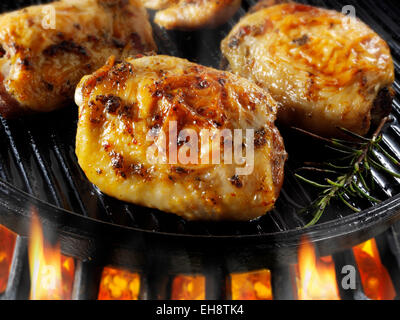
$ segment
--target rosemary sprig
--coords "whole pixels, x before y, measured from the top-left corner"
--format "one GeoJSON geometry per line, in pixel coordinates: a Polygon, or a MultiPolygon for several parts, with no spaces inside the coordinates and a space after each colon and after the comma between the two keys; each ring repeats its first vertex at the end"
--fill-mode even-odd
{"type": "Polygon", "coordinates": [[[339,200],[356,213],[362,210],[351,203],[358,199],[363,199],[375,204],[382,201],[371,194],[375,188],[371,167],[380,172],[384,172],[400,179],[400,175],[385,166],[377,155],[377,151],[381,153],[392,163],[397,166],[400,166],[400,161],[389,154],[380,144],[382,140],[382,130],[385,124],[389,121],[389,117],[385,117],[380,123],[376,130],[370,138],[363,137],[346,129],[339,128],[343,133],[352,139],[348,141],[337,139],[328,139],[298,128],[293,128],[302,133],[327,143],[327,147],[336,153],[342,155],[339,159],[322,164],[320,169],[314,164],[298,169],[298,171],[312,171],[329,175],[330,177],[325,177],[322,183],[307,178],[297,173],[295,175],[298,179],[321,190],[317,198],[308,207],[303,209],[302,212],[312,212],[313,218],[305,227],[311,226],[317,223],[333,199],[334,200],[339,200]]]}

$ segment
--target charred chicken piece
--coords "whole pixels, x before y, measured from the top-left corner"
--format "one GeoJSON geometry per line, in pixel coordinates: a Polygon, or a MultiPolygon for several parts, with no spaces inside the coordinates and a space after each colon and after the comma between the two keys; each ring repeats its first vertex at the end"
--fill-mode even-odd
{"type": "Polygon", "coordinates": [[[60,107],[73,98],[75,87],[83,75],[91,73],[101,67],[112,54],[120,58],[127,56],[157,49],[152,37],[152,32],[146,10],[138,0],[64,0],[44,5],[32,6],[21,10],[0,15],[0,112],[3,116],[8,117],[29,113],[51,111],[60,107]]]}
{"type": "Polygon", "coordinates": [[[278,121],[287,125],[296,126],[326,136],[341,136],[337,127],[342,127],[362,135],[368,133],[372,120],[377,120],[390,112],[393,93],[391,87],[394,80],[394,69],[390,50],[386,42],[360,20],[337,12],[300,4],[288,3],[261,9],[242,18],[220,45],[229,70],[250,80],[267,90],[280,105],[278,113],[278,121]]]}
{"type": "Polygon", "coordinates": [[[85,76],[77,87],[75,99],[79,107],[79,118],[76,142],[76,153],[79,163],[89,180],[105,193],[121,200],[173,213],[190,220],[250,220],[263,215],[272,209],[281,189],[286,154],[281,136],[274,125],[276,104],[269,94],[249,81],[229,73],[198,65],[183,59],[166,56],[153,56],[134,59],[130,58],[119,64],[110,59],[106,66],[89,76],[85,76]],[[244,157],[240,160],[235,156],[236,152],[244,157]]]}
{"type": "Polygon", "coordinates": [[[191,30],[201,28],[211,28],[216,27],[224,23],[232,17],[239,8],[242,0],[143,0],[143,2],[146,7],[151,9],[160,10],[156,13],[154,21],[159,25],[167,29],[191,30]]]}

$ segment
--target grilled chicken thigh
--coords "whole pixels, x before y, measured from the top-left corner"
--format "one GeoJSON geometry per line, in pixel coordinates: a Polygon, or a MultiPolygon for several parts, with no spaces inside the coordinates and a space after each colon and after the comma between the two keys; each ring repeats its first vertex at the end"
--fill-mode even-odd
{"type": "Polygon", "coordinates": [[[161,26],[167,29],[173,29],[190,30],[205,27],[212,28],[224,23],[233,16],[240,6],[242,0],[143,0],[144,5],[149,8],[154,9],[161,10],[156,13],[154,21],[161,26]]]}
{"type": "Polygon", "coordinates": [[[279,193],[283,179],[283,168],[286,156],[282,139],[274,124],[277,104],[268,94],[249,81],[229,73],[198,65],[179,58],[164,56],[129,58],[118,64],[111,58],[105,67],[92,74],[83,78],[76,90],[75,100],[79,107],[79,118],[76,143],[76,153],[80,165],[90,181],[105,193],[121,200],[174,213],[190,220],[250,220],[263,215],[273,207],[279,193]],[[230,157],[239,147],[243,148],[239,154],[245,158],[243,162],[237,158],[230,157]],[[212,153],[219,148],[220,161],[212,153]],[[202,142],[204,137],[211,137],[208,144],[202,142]],[[235,129],[242,134],[236,136],[235,129]],[[250,157],[254,150],[254,159],[250,157]],[[184,156],[190,156],[190,161],[184,156]]]}
{"type": "Polygon", "coordinates": [[[156,49],[152,36],[152,32],[146,10],[138,0],[63,0],[46,5],[31,6],[21,10],[0,15],[0,113],[4,116],[11,116],[26,113],[51,111],[62,106],[67,100],[72,100],[76,86],[83,75],[91,73],[101,67],[111,55],[122,57],[156,49]]]}
{"type": "Polygon", "coordinates": [[[288,3],[261,9],[242,18],[220,45],[229,70],[253,81],[263,88],[268,90],[272,96],[280,105],[278,113],[278,121],[288,125],[297,126],[325,136],[335,136],[340,135],[337,127],[342,127],[363,135],[368,132],[372,118],[378,118],[390,112],[392,97],[391,86],[394,80],[394,69],[389,47],[380,37],[361,21],[337,12],[299,4],[288,3]]]}

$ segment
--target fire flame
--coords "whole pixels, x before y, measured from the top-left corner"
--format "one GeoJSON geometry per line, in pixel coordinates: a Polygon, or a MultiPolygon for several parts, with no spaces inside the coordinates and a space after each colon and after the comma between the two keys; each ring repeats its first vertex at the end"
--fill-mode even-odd
{"type": "Polygon", "coordinates": [[[262,270],[253,272],[236,274],[231,274],[232,300],[271,300],[273,299],[271,283],[271,271],[266,269],[262,270]]]}
{"type": "Polygon", "coordinates": [[[6,228],[0,225],[0,294],[6,290],[12,260],[16,239],[16,235],[12,232],[6,228]]]}
{"type": "Polygon", "coordinates": [[[381,261],[375,239],[371,239],[353,248],[354,255],[357,263],[363,288],[366,295],[368,298],[376,300],[391,300],[395,298],[396,294],[392,282],[388,273],[381,261]]]}
{"type": "Polygon", "coordinates": [[[52,300],[71,299],[72,287],[75,269],[74,259],[62,256],[59,243],[53,246],[45,243],[42,230],[39,219],[35,214],[32,215],[31,236],[29,246],[29,259],[31,282],[30,300],[52,300]]]}
{"type": "Polygon", "coordinates": [[[105,267],[103,270],[98,296],[98,300],[137,300],[139,295],[140,285],[140,278],[139,274],[130,272],[125,270],[120,270],[115,268],[109,267],[105,267]]]}
{"type": "Polygon", "coordinates": [[[298,298],[301,300],[339,300],[340,298],[337,284],[334,264],[331,256],[322,258],[316,258],[315,250],[311,243],[307,239],[303,239],[298,254],[298,277],[297,281],[298,287],[298,298]]]}
{"type": "Polygon", "coordinates": [[[175,277],[172,284],[172,297],[171,295],[172,300],[205,300],[205,276],[194,276],[180,275],[175,277]]]}

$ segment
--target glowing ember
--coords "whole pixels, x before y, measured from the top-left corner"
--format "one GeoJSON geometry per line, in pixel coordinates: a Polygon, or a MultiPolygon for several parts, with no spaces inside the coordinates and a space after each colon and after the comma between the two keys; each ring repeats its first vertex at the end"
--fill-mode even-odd
{"type": "Polygon", "coordinates": [[[172,286],[172,297],[171,295],[172,300],[205,300],[205,278],[202,276],[194,276],[178,275],[174,280],[172,286]]]}
{"type": "Polygon", "coordinates": [[[12,260],[16,239],[16,235],[12,232],[4,227],[0,225],[0,294],[6,290],[12,260]]]}
{"type": "Polygon", "coordinates": [[[109,267],[105,267],[103,271],[99,289],[98,300],[137,300],[139,295],[140,285],[140,277],[138,274],[129,272],[125,270],[120,270],[115,268],[109,267]]]}
{"type": "Polygon", "coordinates": [[[232,300],[272,300],[273,298],[271,284],[271,275],[270,270],[265,269],[265,270],[258,271],[247,273],[235,274],[231,274],[232,300]]]}
{"type": "Polygon", "coordinates": [[[75,273],[75,262],[73,258],[62,255],[61,258],[61,262],[62,282],[62,286],[63,300],[70,300],[72,295],[73,285],[75,273]]]}
{"type": "Polygon", "coordinates": [[[336,279],[336,275],[333,261],[331,257],[317,258],[315,253],[315,249],[307,239],[303,239],[302,243],[301,243],[298,255],[299,262],[297,267],[298,275],[297,279],[298,297],[301,300],[340,300],[336,279]]]}
{"type": "Polygon", "coordinates": [[[29,260],[31,280],[31,288],[30,299],[35,300],[64,300],[71,299],[73,279],[74,278],[75,266],[73,259],[61,255],[59,244],[51,246],[45,243],[40,223],[36,215],[32,214],[31,236],[29,244],[29,260]]]}
{"type": "Polygon", "coordinates": [[[376,243],[374,239],[372,239],[353,248],[354,255],[357,263],[363,288],[366,295],[368,298],[376,300],[391,300],[395,298],[396,294],[391,280],[386,268],[382,265],[376,243]]]}

